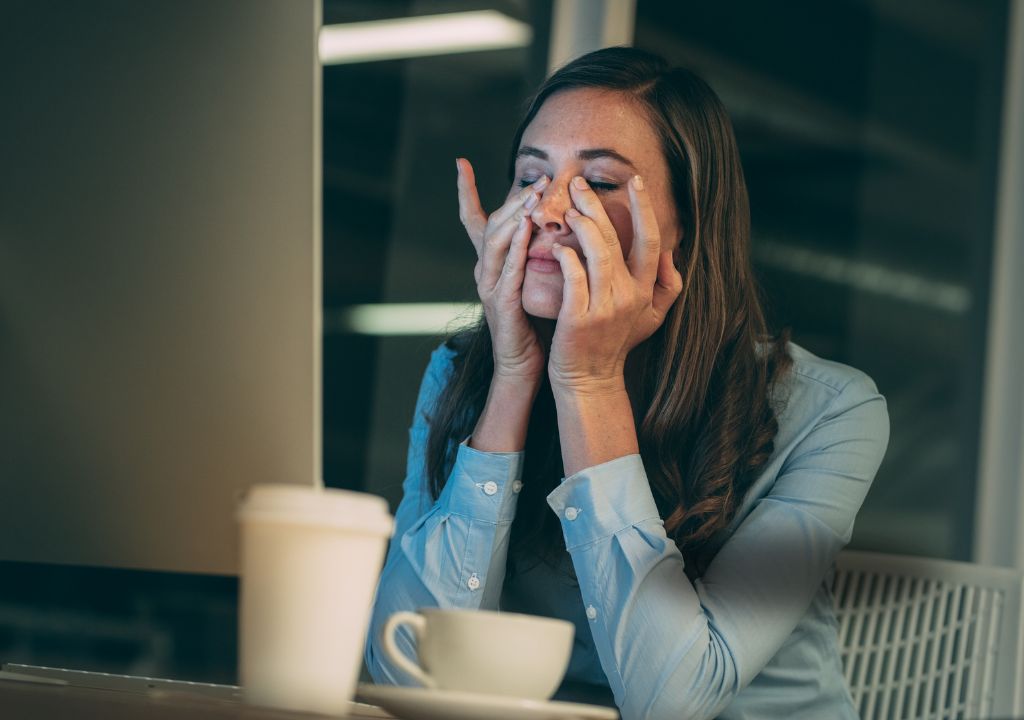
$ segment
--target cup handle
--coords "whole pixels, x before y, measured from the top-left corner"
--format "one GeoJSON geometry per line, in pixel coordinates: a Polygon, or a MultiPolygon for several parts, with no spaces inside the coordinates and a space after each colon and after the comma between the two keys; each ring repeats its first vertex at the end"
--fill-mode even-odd
{"type": "Polygon", "coordinates": [[[408,658],[399,648],[395,640],[395,632],[400,625],[407,624],[411,627],[418,642],[422,641],[426,628],[426,619],[418,613],[405,611],[393,613],[388,619],[382,632],[382,636],[385,653],[394,664],[409,674],[423,686],[428,689],[437,689],[437,684],[433,678],[426,674],[420,666],[408,658]]]}

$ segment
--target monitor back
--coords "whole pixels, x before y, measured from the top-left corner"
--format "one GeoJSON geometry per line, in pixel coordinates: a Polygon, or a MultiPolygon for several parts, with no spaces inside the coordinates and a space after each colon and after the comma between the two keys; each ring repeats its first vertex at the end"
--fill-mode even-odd
{"type": "Polygon", "coordinates": [[[236,501],[249,485],[268,482],[320,483],[320,70],[317,58],[320,0],[92,0],[85,2],[6,1],[0,33],[0,559],[227,574],[237,572],[236,501]]]}

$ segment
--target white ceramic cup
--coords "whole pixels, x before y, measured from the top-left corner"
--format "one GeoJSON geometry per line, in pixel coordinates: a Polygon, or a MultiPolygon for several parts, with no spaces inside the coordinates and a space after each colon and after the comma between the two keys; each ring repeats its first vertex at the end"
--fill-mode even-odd
{"type": "Polygon", "coordinates": [[[241,534],[241,578],[239,656],[241,682],[246,702],[294,710],[344,715],[353,696],[358,677],[373,595],[393,523],[384,499],[357,492],[290,485],[258,485],[252,487],[238,511],[241,534]]]}
{"type": "Polygon", "coordinates": [[[471,610],[425,608],[417,612],[397,612],[389,618],[383,630],[383,647],[391,661],[429,689],[490,694],[538,700],[548,700],[558,688],[568,667],[574,635],[574,625],[568,621],[521,614],[471,610]],[[397,645],[395,634],[400,625],[409,625],[416,640],[417,663],[406,656],[397,645]]]}

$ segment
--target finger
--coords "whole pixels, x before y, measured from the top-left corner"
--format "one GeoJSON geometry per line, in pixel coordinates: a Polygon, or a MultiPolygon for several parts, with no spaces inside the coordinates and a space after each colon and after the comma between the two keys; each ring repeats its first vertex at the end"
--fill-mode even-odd
{"type": "Polygon", "coordinates": [[[658,273],[661,241],[657,220],[650,198],[642,178],[636,174],[628,183],[634,236],[633,244],[627,262],[631,273],[638,281],[647,286],[653,284],[658,273]]]}
{"type": "Polygon", "coordinates": [[[487,222],[487,216],[481,206],[475,180],[475,175],[471,163],[463,158],[456,158],[457,172],[457,182],[459,209],[459,216],[479,256],[481,250],[484,232],[487,222]]]}
{"type": "Polygon", "coordinates": [[[528,254],[529,241],[532,235],[532,222],[528,216],[524,216],[517,225],[512,237],[511,243],[505,260],[502,274],[498,281],[501,286],[501,293],[507,297],[518,295],[522,287],[528,254]]]}
{"type": "MultiPolygon", "coordinates": [[[[570,192],[575,206],[581,214],[589,218],[596,226],[600,232],[602,238],[606,244],[615,248],[620,248],[619,239],[613,225],[608,217],[601,201],[583,177],[575,176],[570,184],[570,192]]],[[[618,253],[621,257],[621,248],[618,253]]]]}
{"type": "Polygon", "coordinates": [[[586,260],[586,274],[588,278],[588,307],[598,306],[609,300],[612,294],[612,286],[615,270],[615,261],[625,270],[621,253],[617,248],[609,245],[604,239],[596,223],[590,218],[583,215],[574,208],[569,208],[565,214],[566,221],[578,240],[586,260]]]}
{"type": "Polygon", "coordinates": [[[576,252],[569,248],[556,243],[552,248],[552,253],[560,265],[563,277],[563,295],[559,318],[580,318],[586,314],[589,304],[589,292],[587,282],[587,274],[576,252]]]}
{"type": "Polygon", "coordinates": [[[483,244],[481,251],[481,273],[477,284],[489,290],[494,288],[499,279],[515,232],[521,220],[522,215],[514,215],[499,226],[489,230],[483,244]]]}
{"type": "Polygon", "coordinates": [[[659,323],[663,320],[667,313],[682,291],[682,279],[681,275],[674,265],[671,251],[665,251],[660,254],[657,269],[657,277],[654,287],[652,307],[659,323]]]}
{"type": "Polygon", "coordinates": [[[511,197],[489,217],[488,222],[493,225],[501,224],[514,215],[523,208],[532,209],[539,199],[539,195],[549,183],[549,177],[543,176],[531,185],[523,189],[511,197]],[[532,205],[527,206],[532,198],[536,198],[532,205]]]}

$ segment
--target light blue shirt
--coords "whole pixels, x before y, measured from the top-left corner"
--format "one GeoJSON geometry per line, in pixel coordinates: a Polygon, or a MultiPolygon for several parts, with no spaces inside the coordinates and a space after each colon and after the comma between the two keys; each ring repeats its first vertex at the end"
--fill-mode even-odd
{"type": "MultiPolygon", "coordinates": [[[[520,573],[504,588],[509,534],[522,481],[523,453],[484,453],[460,444],[449,480],[436,502],[431,500],[424,469],[429,414],[448,377],[453,352],[443,346],[434,352],[421,387],[410,436],[404,495],[396,514],[396,528],[379,584],[366,647],[367,668],[378,683],[412,685],[413,681],[384,657],[379,637],[384,622],[393,612],[430,606],[510,610],[567,619],[576,625],[576,638],[566,680],[609,686],[624,720],[706,718],[811,720],[857,718],[842,676],[830,585],[835,557],[850,539],[855,518],[884,455],[889,431],[886,403],[869,377],[853,368],[821,359],[791,343],[794,365],[775,391],[782,403],[774,452],[745,497],[731,525],[713,540],[718,550],[703,576],[692,584],[684,573],[682,556],[663,528],[639,454],[622,457],[566,477],[546,500],[560,521],[578,586],[567,573],[544,563],[520,573]]],[[[399,646],[414,657],[411,634],[399,636],[399,646]]]]}

